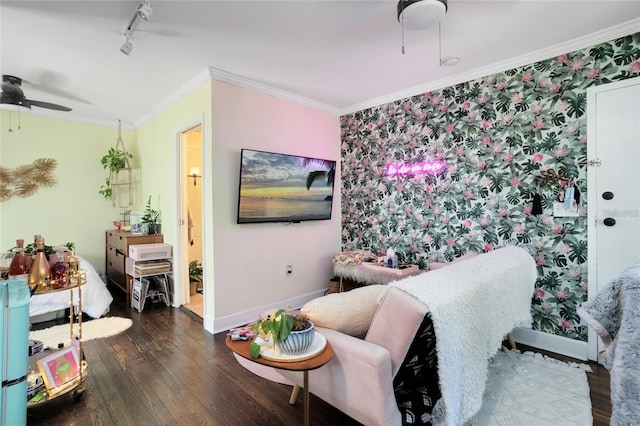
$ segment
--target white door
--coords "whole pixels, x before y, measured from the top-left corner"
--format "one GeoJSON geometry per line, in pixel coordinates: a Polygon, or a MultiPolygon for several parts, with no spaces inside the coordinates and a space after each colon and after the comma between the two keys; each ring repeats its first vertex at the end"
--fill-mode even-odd
{"type": "MultiPolygon", "coordinates": [[[[593,297],[612,280],[620,275],[623,270],[640,261],[640,77],[594,87],[588,90],[588,249],[588,268],[589,300],[593,297]]],[[[594,331],[589,329],[588,358],[595,360],[601,343],[594,331]]]]}

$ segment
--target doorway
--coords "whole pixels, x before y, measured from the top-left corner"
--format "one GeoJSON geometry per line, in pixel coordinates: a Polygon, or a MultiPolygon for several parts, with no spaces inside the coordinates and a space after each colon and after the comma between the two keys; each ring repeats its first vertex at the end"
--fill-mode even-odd
{"type": "MultiPolygon", "coordinates": [[[[589,299],[591,299],[611,281],[616,278],[627,268],[640,261],[640,175],[637,170],[640,158],[640,78],[633,78],[588,89],[588,191],[588,269],[589,299]]],[[[596,361],[602,343],[595,331],[589,328],[588,341],[588,358],[596,361]]]]}
{"type": "Polygon", "coordinates": [[[186,297],[185,308],[204,319],[204,300],[205,284],[203,276],[203,192],[202,173],[203,169],[202,124],[184,131],[181,135],[182,152],[184,156],[183,163],[187,172],[187,178],[182,189],[183,194],[185,194],[186,226],[186,235],[182,240],[183,248],[182,252],[187,254],[185,267],[189,269],[189,285],[186,297]]]}

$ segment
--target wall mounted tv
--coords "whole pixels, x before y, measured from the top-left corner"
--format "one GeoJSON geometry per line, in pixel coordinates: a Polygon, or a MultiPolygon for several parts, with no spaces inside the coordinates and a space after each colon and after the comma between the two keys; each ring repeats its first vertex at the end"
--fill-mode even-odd
{"type": "Polygon", "coordinates": [[[296,222],[314,220],[331,220],[334,180],[336,161],[245,149],[241,150],[240,178],[237,223],[288,222],[296,222]]]}

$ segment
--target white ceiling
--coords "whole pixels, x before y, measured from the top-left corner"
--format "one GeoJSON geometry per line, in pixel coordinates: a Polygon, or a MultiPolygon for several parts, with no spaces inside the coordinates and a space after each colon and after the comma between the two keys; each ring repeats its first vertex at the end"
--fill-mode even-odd
{"type": "Polygon", "coordinates": [[[422,30],[404,30],[405,55],[401,53],[402,33],[396,18],[396,1],[351,0],[292,1],[154,1],[152,19],[140,24],[132,39],[134,49],[129,57],[118,51],[124,41],[123,32],[140,3],[136,1],[0,1],[0,73],[21,77],[26,98],[61,104],[73,108],[73,112],[56,112],[33,107],[33,112],[63,118],[114,125],[119,120],[137,126],[212,70],[212,76],[292,99],[300,103],[338,114],[354,111],[429,90],[493,73],[625,35],[640,31],[640,1],[534,1],[449,0],[449,9],[441,25],[442,42],[439,48],[437,26],[422,30]],[[454,55],[462,59],[455,67],[439,67],[440,48],[442,57],[454,55]]]}

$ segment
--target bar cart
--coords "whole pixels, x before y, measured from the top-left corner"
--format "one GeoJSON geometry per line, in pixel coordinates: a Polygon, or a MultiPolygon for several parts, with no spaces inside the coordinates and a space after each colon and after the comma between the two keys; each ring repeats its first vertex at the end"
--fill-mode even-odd
{"type": "Polygon", "coordinates": [[[82,287],[87,281],[87,275],[85,270],[71,271],[67,276],[68,280],[63,283],[53,280],[36,285],[31,291],[35,294],[42,294],[61,291],[69,291],[69,345],[62,348],[41,352],[30,357],[30,368],[29,381],[39,382],[42,388],[35,391],[27,399],[27,409],[44,404],[65,395],[71,393],[74,400],[80,398],[84,392],[84,382],[88,374],[88,364],[84,358],[82,346],[82,287]],[[74,305],[73,289],[77,289],[77,311],[74,305]],[[35,360],[37,367],[32,366],[35,360]]]}

